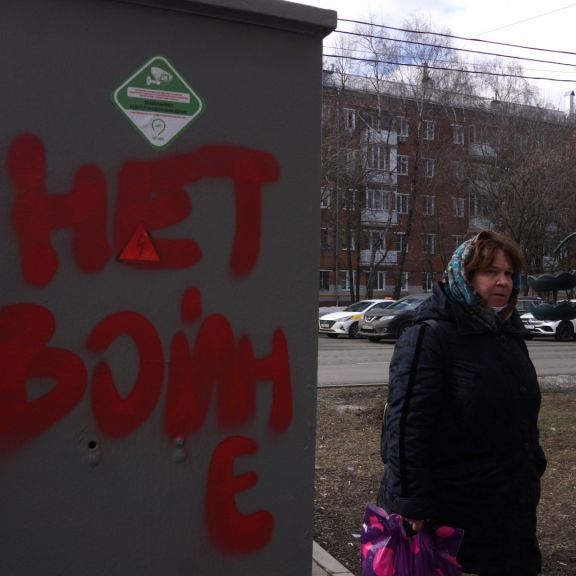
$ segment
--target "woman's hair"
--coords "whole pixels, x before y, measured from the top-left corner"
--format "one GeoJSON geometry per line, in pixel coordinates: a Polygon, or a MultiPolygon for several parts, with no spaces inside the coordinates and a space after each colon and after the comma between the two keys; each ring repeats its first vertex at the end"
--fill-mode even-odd
{"type": "Polygon", "coordinates": [[[465,272],[467,280],[471,281],[476,272],[485,270],[492,264],[497,250],[501,249],[510,261],[514,273],[518,274],[524,266],[524,259],[521,251],[517,244],[511,239],[498,233],[491,231],[481,231],[472,242],[472,249],[469,256],[464,264],[465,272]]]}

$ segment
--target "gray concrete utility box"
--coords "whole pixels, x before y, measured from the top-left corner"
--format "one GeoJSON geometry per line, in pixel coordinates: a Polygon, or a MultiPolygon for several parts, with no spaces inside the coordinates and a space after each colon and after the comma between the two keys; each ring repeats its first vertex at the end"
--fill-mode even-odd
{"type": "Polygon", "coordinates": [[[313,505],[322,38],[336,26],[336,13],[274,0],[230,1],[4,0],[0,22],[1,101],[0,146],[0,266],[0,575],[5,576],[222,576],[226,574],[292,576],[310,573],[313,505]]]}

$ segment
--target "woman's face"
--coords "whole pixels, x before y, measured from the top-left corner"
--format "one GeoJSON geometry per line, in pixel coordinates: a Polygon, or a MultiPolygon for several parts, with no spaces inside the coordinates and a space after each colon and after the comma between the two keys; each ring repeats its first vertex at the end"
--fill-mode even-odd
{"type": "Polygon", "coordinates": [[[476,272],[473,277],[471,282],[472,286],[479,295],[482,296],[491,307],[498,308],[505,306],[508,302],[510,298],[513,286],[513,268],[506,254],[501,249],[497,249],[494,254],[494,258],[491,264],[485,270],[476,272]]]}

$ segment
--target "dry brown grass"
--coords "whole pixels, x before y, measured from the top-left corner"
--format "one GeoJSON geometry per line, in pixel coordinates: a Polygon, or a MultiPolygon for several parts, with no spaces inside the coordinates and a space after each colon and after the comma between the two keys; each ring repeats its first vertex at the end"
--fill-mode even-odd
{"type": "MultiPolygon", "coordinates": [[[[382,409],[386,392],[383,387],[348,387],[344,388],[319,388],[318,394],[315,517],[315,540],[333,556],[355,574],[359,574],[359,534],[365,503],[375,502],[381,469],[379,450],[379,439],[382,409]]],[[[539,511],[539,536],[544,559],[543,576],[575,576],[576,568],[576,391],[543,391],[543,403],[540,419],[541,441],[548,459],[548,468],[543,480],[542,502],[539,511]]]]}

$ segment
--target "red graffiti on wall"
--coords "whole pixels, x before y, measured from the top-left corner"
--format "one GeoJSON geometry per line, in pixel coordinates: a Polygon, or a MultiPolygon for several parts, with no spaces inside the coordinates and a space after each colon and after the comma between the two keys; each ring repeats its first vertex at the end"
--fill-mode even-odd
{"type": "MultiPolygon", "coordinates": [[[[114,248],[117,254],[122,250],[138,226],[144,224],[148,230],[157,231],[179,223],[191,216],[192,206],[186,187],[204,178],[231,179],[234,185],[236,214],[235,233],[229,265],[232,272],[239,276],[248,274],[256,264],[260,246],[261,220],[261,189],[263,184],[277,180],[279,176],[278,162],[269,154],[261,151],[229,146],[207,146],[191,153],[150,161],[128,161],[121,167],[118,178],[118,190],[114,221],[114,248]]],[[[112,250],[106,236],[107,199],[105,178],[101,170],[93,165],[84,165],[77,171],[71,193],[63,194],[48,194],[45,183],[47,169],[44,145],[38,137],[26,133],[15,138],[8,153],[8,172],[16,192],[11,220],[19,243],[23,279],[31,285],[42,286],[49,284],[58,268],[58,257],[51,243],[51,231],[69,227],[74,231],[73,248],[76,261],[83,271],[90,273],[101,271],[110,259],[112,250]]],[[[160,258],[155,267],[178,269],[191,267],[202,258],[202,250],[193,239],[169,239],[156,237],[155,242],[160,258]]]]}
{"type": "MultiPolygon", "coordinates": [[[[89,374],[79,352],[50,345],[58,324],[51,310],[34,303],[7,304],[0,309],[0,451],[18,451],[65,418],[88,393],[95,422],[104,435],[113,440],[126,437],[145,424],[159,403],[165,382],[164,434],[179,442],[201,429],[213,404],[221,430],[235,430],[254,422],[257,415],[257,386],[264,381],[270,389],[269,430],[276,435],[286,431],[292,420],[292,394],[288,345],[282,329],[273,331],[270,354],[256,358],[248,335],[235,336],[228,319],[217,313],[202,318],[201,292],[190,287],[181,297],[180,320],[185,324],[200,323],[193,343],[183,329],[172,336],[169,350],[164,350],[157,329],[146,316],[134,311],[119,311],[106,316],[85,336],[86,351],[96,356],[104,353],[120,338],[130,338],[138,353],[136,377],[127,395],[120,394],[111,367],[103,360],[89,374]],[[50,380],[54,385],[40,398],[29,399],[26,388],[34,378],[50,380]]],[[[186,188],[203,178],[232,179],[236,212],[235,233],[229,265],[233,275],[244,276],[255,267],[260,249],[262,184],[279,178],[278,162],[268,153],[231,146],[206,146],[191,153],[145,162],[131,160],[120,168],[111,244],[107,240],[108,194],[104,175],[98,167],[88,164],[78,168],[70,193],[48,194],[45,182],[47,170],[44,146],[38,137],[26,133],[13,139],[6,164],[15,192],[10,219],[18,242],[22,276],[26,283],[42,288],[50,283],[59,268],[59,257],[50,241],[53,230],[71,229],[74,260],[84,273],[98,273],[109,263],[113,252],[121,251],[139,226],[159,232],[188,218],[193,208],[186,188]]],[[[228,436],[217,446],[211,458],[205,500],[205,520],[209,537],[220,551],[232,554],[250,553],[263,547],[270,540],[275,520],[267,510],[242,515],[236,507],[235,494],[257,485],[257,473],[233,475],[234,460],[258,452],[258,442],[242,436],[228,436]],[[222,538],[221,533],[235,533],[235,538],[222,538]]],[[[156,233],[154,243],[160,261],[146,264],[143,270],[190,268],[202,258],[201,247],[191,238],[161,238],[156,233]]]]}

